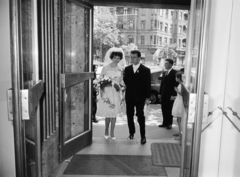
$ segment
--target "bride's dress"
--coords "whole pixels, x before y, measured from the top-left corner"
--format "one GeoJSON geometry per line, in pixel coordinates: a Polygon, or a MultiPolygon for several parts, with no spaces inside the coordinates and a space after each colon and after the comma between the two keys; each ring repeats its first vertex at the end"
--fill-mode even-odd
{"type": "MultiPolygon", "coordinates": [[[[114,86],[109,86],[107,87],[106,87],[102,90],[99,91],[97,107],[97,113],[96,115],[101,117],[116,118],[117,116],[118,115],[124,112],[126,110],[124,109],[125,105],[123,101],[123,96],[124,96],[121,90],[117,91],[114,86]]],[[[105,66],[104,66],[100,75],[100,78],[104,76],[106,76],[110,78],[115,82],[123,85],[123,77],[121,69],[118,66],[113,68],[109,64],[105,66]]]]}

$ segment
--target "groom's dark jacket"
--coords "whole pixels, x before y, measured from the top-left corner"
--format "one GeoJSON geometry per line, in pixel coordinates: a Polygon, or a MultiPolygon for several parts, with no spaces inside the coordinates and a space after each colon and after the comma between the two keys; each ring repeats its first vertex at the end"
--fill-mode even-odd
{"type": "Polygon", "coordinates": [[[126,102],[134,100],[139,101],[144,101],[147,99],[145,98],[150,98],[151,90],[151,74],[150,69],[145,66],[141,64],[140,65],[136,72],[134,73],[132,64],[130,65],[125,68],[124,75],[123,79],[126,86],[126,91],[125,96],[126,102]]]}

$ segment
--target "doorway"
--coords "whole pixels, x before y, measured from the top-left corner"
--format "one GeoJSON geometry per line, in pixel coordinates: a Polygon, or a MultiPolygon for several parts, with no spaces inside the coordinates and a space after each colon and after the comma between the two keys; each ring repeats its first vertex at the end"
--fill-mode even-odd
{"type": "MultiPolygon", "coordinates": [[[[93,76],[92,69],[92,53],[90,45],[91,41],[91,28],[92,10],[93,6],[89,4],[84,2],[74,1],[60,1],[59,7],[60,9],[61,15],[66,13],[68,9],[71,12],[69,16],[65,16],[59,19],[61,24],[59,29],[60,33],[59,43],[64,45],[60,45],[60,56],[61,60],[58,61],[62,62],[59,68],[58,82],[59,86],[59,96],[58,100],[59,104],[59,113],[60,117],[59,121],[61,122],[60,131],[61,147],[56,146],[61,150],[63,156],[65,149],[66,151],[66,158],[77,151],[76,149],[72,151],[72,149],[65,148],[63,147],[69,143],[69,147],[71,142],[77,142],[79,138],[86,144],[80,148],[86,146],[92,142],[92,135],[91,112],[91,80],[93,76]],[[84,24],[85,25],[82,31],[85,36],[83,36],[84,40],[87,43],[81,45],[83,51],[85,55],[84,59],[88,58],[88,60],[83,60],[84,66],[81,70],[74,70],[76,65],[68,60],[64,60],[66,56],[74,60],[75,53],[71,51],[71,47],[74,47],[74,35],[67,36],[63,37],[65,33],[69,28],[67,19],[75,18],[76,17],[71,15],[72,11],[70,10],[79,9],[80,13],[78,17],[87,19],[84,24]],[[74,116],[69,119],[71,123],[70,126],[65,126],[63,117],[68,113],[68,115],[74,115],[73,111],[76,107],[71,101],[76,99],[81,100],[81,104],[79,101],[79,105],[83,104],[82,105],[84,112],[79,111],[79,113],[83,115],[82,124],[81,123],[82,130],[78,130],[75,125],[74,116]],[[82,87],[85,91],[81,93],[85,93],[81,98],[74,95],[77,91],[81,90],[82,87]],[[71,135],[67,136],[66,132],[71,132],[71,135]],[[68,70],[70,65],[74,69],[68,70]],[[77,81],[78,79],[78,83],[73,83],[72,80],[77,81]],[[71,87],[78,84],[80,85],[73,88],[69,87],[71,87]],[[64,63],[65,61],[71,63],[68,65],[70,63],[64,63]],[[67,54],[67,49],[70,49],[67,54]],[[69,112],[65,110],[68,108],[69,112]],[[69,43],[63,43],[69,41],[69,43]],[[79,76],[80,72],[82,74],[79,76]],[[61,25],[65,25],[65,27],[61,25]]],[[[55,127],[54,121],[54,111],[52,112],[50,111],[49,115],[53,115],[52,119],[46,119],[47,126],[50,129],[46,129],[46,134],[42,134],[48,138],[49,135],[51,137],[55,130],[58,130],[58,127],[55,127]]],[[[53,53],[53,49],[50,48],[53,44],[53,39],[48,37],[48,33],[45,33],[43,39],[47,45],[46,50],[43,56],[51,56],[53,53]]],[[[41,32],[45,31],[46,32],[51,28],[51,22],[54,21],[52,17],[48,22],[49,26],[46,26],[45,30],[44,29],[40,30],[41,32]]],[[[199,4],[200,13],[203,7],[203,1],[193,1],[193,3],[199,4]]],[[[49,7],[53,7],[53,4],[49,6],[47,2],[41,1],[39,4],[43,3],[43,7],[47,8],[49,7]]],[[[51,96],[45,101],[49,101],[49,107],[53,106],[51,100],[55,100],[50,93],[51,96]]],[[[75,23],[75,27],[70,30],[68,34],[75,31],[79,24],[75,23]]],[[[206,19],[200,18],[200,27],[206,19]]],[[[197,81],[199,76],[201,79],[201,76],[197,74],[194,83],[198,83],[197,81]]],[[[52,70],[50,68],[46,72],[48,77],[52,70]]],[[[201,30],[196,36],[196,37],[200,38],[201,30]]],[[[47,11],[49,15],[53,12],[49,9],[47,11]]],[[[54,65],[51,60],[49,60],[50,66],[54,65]]],[[[192,47],[191,42],[188,46],[191,50],[192,47]]],[[[190,66],[186,72],[192,71],[190,66]]],[[[17,126],[22,128],[18,121],[17,126]]],[[[198,41],[201,45],[197,47],[201,47],[202,41],[198,41]]],[[[194,57],[198,58],[200,52],[194,57]]],[[[52,74],[49,79],[53,78],[54,74],[52,74]]],[[[172,3],[170,7],[175,7],[172,3]]],[[[48,87],[49,88],[53,87],[50,84],[48,87]]],[[[130,4],[128,5],[132,6],[135,4],[130,4]]],[[[191,56],[191,52],[187,55],[191,56]]],[[[41,19],[48,18],[48,16],[41,19]]],[[[42,24],[45,23],[43,19],[42,24]]],[[[192,29],[193,32],[196,29],[192,29]]],[[[24,143],[22,146],[25,147],[24,143]]],[[[55,110],[51,108],[50,110],[55,110]]],[[[39,131],[37,133],[39,136],[39,131]]],[[[38,142],[40,140],[38,137],[38,142]]],[[[37,152],[39,153],[39,148],[37,152]]],[[[98,2],[94,2],[97,4],[98,2]]],[[[38,10],[41,11],[42,9],[38,10]]],[[[191,61],[192,59],[188,60],[191,61]]],[[[60,159],[63,160],[64,158],[60,159]]]]}

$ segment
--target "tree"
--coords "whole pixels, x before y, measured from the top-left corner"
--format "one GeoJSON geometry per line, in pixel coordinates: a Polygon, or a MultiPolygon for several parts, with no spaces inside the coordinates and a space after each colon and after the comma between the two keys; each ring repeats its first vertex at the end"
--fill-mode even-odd
{"type": "Polygon", "coordinates": [[[94,10],[94,21],[93,40],[93,51],[96,55],[100,55],[100,56],[103,60],[103,47],[108,48],[113,47],[120,44],[120,42],[123,38],[124,36],[122,35],[117,27],[117,17],[111,14],[111,13],[108,7],[95,7],[94,10]]]}
{"type": "Polygon", "coordinates": [[[177,48],[177,44],[172,44],[170,45],[166,45],[160,50],[159,54],[159,58],[163,59],[170,58],[174,60],[178,57],[177,48]]]}

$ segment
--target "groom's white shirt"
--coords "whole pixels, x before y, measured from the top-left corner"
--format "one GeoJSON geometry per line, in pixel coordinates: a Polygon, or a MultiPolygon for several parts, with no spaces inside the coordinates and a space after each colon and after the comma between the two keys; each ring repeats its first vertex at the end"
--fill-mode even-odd
{"type": "Polygon", "coordinates": [[[137,65],[132,65],[133,67],[134,74],[136,72],[140,65],[140,63],[137,65]]]}

